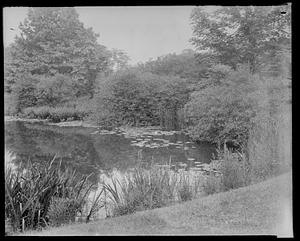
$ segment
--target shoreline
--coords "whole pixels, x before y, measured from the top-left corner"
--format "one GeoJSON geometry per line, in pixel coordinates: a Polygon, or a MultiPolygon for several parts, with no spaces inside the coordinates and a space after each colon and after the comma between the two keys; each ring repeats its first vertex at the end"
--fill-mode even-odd
{"type": "Polygon", "coordinates": [[[189,201],[180,203],[174,205],[137,212],[132,214],[99,220],[88,223],[76,223],[63,225],[59,227],[50,227],[40,231],[36,230],[29,230],[23,233],[13,233],[8,236],[68,236],[85,235],[89,236],[110,235],[216,235],[259,235],[273,235],[281,237],[293,237],[292,218],[292,174],[289,170],[288,172],[261,182],[244,187],[193,199],[189,201]]]}
{"type": "Polygon", "coordinates": [[[31,122],[32,123],[37,122],[41,122],[48,125],[52,125],[62,127],[86,127],[101,128],[101,126],[95,125],[91,123],[83,121],[71,121],[59,122],[55,123],[50,121],[51,120],[39,119],[35,119],[23,118],[11,116],[5,116],[4,122],[15,121],[31,122]]]}
{"type": "MultiPolygon", "coordinates": [[[[61,127],[82,127],[95,128],[99,129],[103,126],[93,124],[93,123],[86,121],[67,121],[55,123],[50,121],[51,120],[39,119],[35,119],[23,118],[11,116],[5,116],[4,120],[5,122],[14,121],[21,121],[25,122],[34,123],[40,122],[44,124],[49,125],[61,127]]],[[[172,130],[170,131],[162,130],[160,126],[133,127],[127,126],[120,126],[115,128],[113,128],[122,131],[130,135],[131,135],[156,134],[167,135],[171,135],[175,134],[186,133],[182,130],[172,130]]]]}

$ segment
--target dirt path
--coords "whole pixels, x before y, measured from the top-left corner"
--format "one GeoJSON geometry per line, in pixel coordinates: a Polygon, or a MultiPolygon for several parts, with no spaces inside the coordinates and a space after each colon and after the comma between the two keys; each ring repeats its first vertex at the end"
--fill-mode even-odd
{"type": "Polygon", "coordinates": [[[36,235],[40,236],[55,235],[63,236],[66,235],[76,236],[81,235],[137,235],[184,235],[195,234],[199,235],[222,234],[266,234],[284,236],[292,236],[291,210],[292,204],[292,189],[291,172],[276,178],[254,185],[223,193],[213,195],[168,207],[136,213],[136,214],[102,220],[94,223],[70,225],[58,228],[54,228],[40,232],[29,232],[25,235],[36,235]]]}

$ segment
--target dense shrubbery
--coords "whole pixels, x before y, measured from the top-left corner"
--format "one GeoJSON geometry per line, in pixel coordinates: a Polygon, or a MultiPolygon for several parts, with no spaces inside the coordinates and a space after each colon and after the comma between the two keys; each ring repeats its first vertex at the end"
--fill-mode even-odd
{"type": "Polygon", "coordinates": [[[4,112],[5,116],[9,116],[17,114],[17,110],[16,105],[17,105],[16,101],[17,103],[16,96],[14,94],[10,94],[6,93],[4,95],[4,112]]]}
{"type": "Polygon", "coordinates": [[[191,125],[189,129],[190,134],[195,140],[210,141],[216,143],[224,143],[226,140],[238,145],[246,143],[249,135],[249,131],[253,128],[254,122],[254,118],[257,112],[256,103],[258,100],[252,97],[254,92],[258,90],[257,89],[254,84],[257,81],[256,76],[252,76],[246,69],[240,69],[237,71],[231,71],[226,73],[225,77],[219,80],[221,82],[217,85],[212,85],[201,90],[197,91],[192,94],[191,101],[186,105],[187,117],[191,125]]]}
{"type": "Polygon", "coordinates": [[[188,97],[185,80],[175,76],[161,76],[154,74],[140,71],[133,69],[123,71],[120,71],[101,81],[99,85],[99,91],[96,97],[97,101],[97,105],[96,110],[91,117],[100,123],[123,124],[135,126],[161,125],[163,128],[172,129],[179,129],[180,121],[179,113],[183,106],[186,102],[188,97]]]}
{"type": "Polygon", "coordinates": [[[24,109],[23,112],[26,118],[31,118],[44,119],[48,119],[54,122],[68,121],[71,120],[81,120],[86,116],[89,114],[88,110],[84,109],[77,108],[71,107],[55,107],[42,106],[38,107],[29,107],[24,109]]]}

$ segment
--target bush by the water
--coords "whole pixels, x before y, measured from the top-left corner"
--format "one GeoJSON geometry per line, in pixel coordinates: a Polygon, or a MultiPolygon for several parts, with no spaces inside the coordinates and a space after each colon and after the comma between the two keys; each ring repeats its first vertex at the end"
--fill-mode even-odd
{"type": "Polygon", "coordinates": [[[25,117],[30,118],[44,119],[48,119],[54,122],[58,122],[70,120],[83,120],[83,118],[89,114],[89,111],[85,109],[81,108],[67,107],[64,106],[60,107],[55,107],[41,106],[39,107],[29,107],[24,109],[23,112],[25,117]]]}
{"type": "Polygon", "coordinates": [[[69,169],[61,170],[61,164],[55,164],[54,161],[59,161],[55,158],[48,164],[31,163],[29,160],[26,165],[20,166],[15,170],[8,166],[5,169],[5,217],[11,224],[13,231],[23,231],[29,229],[33,229],[50,225],[56,225],[74,220],[74,216],[77,211],[81,211],[86,201],[89,193],[94,185],[88,181],[88,176],[78,176],[73,170],[69,169]]]}

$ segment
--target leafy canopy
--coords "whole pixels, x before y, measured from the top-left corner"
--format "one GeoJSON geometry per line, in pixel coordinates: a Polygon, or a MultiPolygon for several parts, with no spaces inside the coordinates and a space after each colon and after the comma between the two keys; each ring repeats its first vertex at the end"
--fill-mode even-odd
{"type": "Polygon", "coordinates": [[[97,43],[97,36],[91,28],[85,28],[83,24],[79,21],[79,17],[74,8],[61,8],[57,7],[45,8],[29,8],[27,17],[24,22],[20,24],[21,36],[16,38],[11,47],[12,60],[9,64],[10,68],[11,76],[16,81],[22,81],[23,74],[29,74],[47,77],[53,76],[61,74],[70,76],[76,85],[77,95],[88,94],[93,94],[94,82],[98,72],[106,71],[109,63],[108,59],[109,53],[104,46],[97,43]]]}
{"type": "Polygon", "coordinates": [[[257,72],[262,62],[262,56],[267,52],[272,50],[274,43],[283,42],[290,39],[291,31],[291,8],[287,5],[281,6],[256,7],[252,6],[230,7],[222,7],[212,12],[205,11],[205,7],[198,7],[193,10],[191,16],[193,32],[193,37],[191,41],[198,51],[206,51],[211,52],[220,63],[228,65],[236,70],[238,64],[250,64],[251,72],[257,72]]]}

